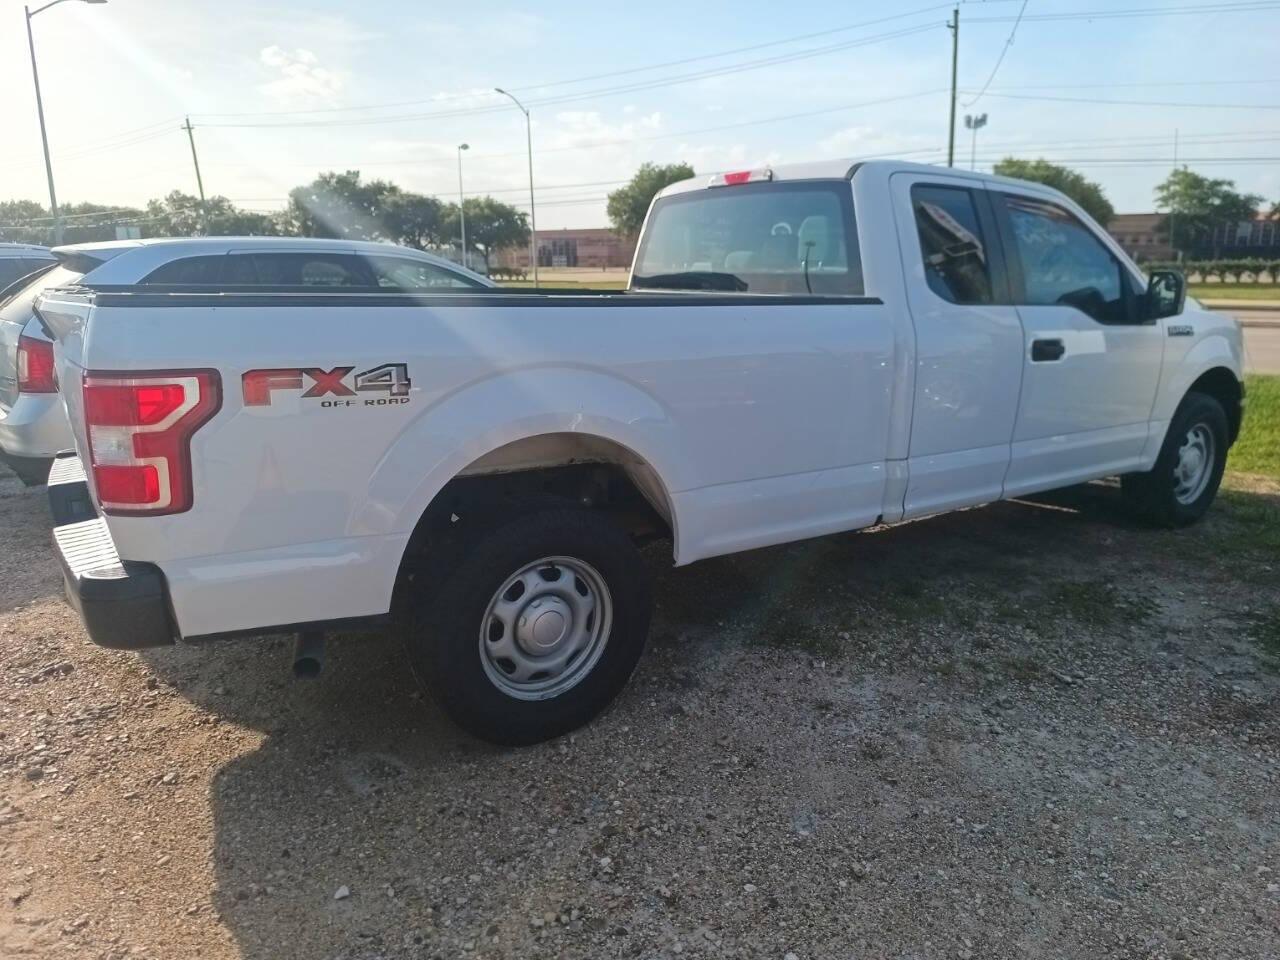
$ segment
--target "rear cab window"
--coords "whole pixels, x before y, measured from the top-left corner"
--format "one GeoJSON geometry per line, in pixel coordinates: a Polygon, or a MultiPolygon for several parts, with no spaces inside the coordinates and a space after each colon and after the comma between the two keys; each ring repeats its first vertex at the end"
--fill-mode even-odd
{"type": "Polygon", "coordinates": [[[851,185],[847,179],[756,182],[695,190],[660,198],[653,206],[638,250],[631,289],[704,290],[774,294],[830,296],[861,296],[864,288],[855,224],[851,185]]]}

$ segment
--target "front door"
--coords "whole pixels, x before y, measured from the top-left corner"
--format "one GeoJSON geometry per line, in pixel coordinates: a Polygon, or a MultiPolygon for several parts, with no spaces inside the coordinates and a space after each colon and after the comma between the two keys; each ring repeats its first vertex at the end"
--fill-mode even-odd
{"type": "Polygon", "coordinates": [[[1143,321],[1139,280],[1094,230],[1064,206],[1033,192],[1004,187],[991,191],[1009,255],[1011,285],[1024,330],[1022,387],[1005,496],[1014,496],[1135,469],[1140,463],[1161,368],[1163,345],[1160,325],[1143,321]]]}
{"type": "Polygon", "coordinates": [[[890,178],[909,307],[916,332],[916,369],[904,517],[918,516],[999,499],[1008,465],[1022,370],[1022,330],[1016,308],[1012,306],[994,214],[981,181],[946,175],[903,173],[890,178]]]}

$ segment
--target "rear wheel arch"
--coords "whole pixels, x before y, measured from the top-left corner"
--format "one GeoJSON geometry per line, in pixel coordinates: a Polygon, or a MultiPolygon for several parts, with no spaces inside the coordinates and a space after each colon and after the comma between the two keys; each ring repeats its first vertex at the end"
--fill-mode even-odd
{"type": "Polygon", "coordinates": [[[471,531],[488,528],[530,509],[560,504],[585,507],[607,515],[638,543],[665,537],[677,540],[678,526],[670,491],[655,468],[634,450],[612,439],[593,434],[555,432],[532,435],[500,445],[479,456],[457,472],[437,491],[420,515],[406,545],[396,583],[396,595],[402,592],[406,577],[429,551],[462,550],[471,531]]]}

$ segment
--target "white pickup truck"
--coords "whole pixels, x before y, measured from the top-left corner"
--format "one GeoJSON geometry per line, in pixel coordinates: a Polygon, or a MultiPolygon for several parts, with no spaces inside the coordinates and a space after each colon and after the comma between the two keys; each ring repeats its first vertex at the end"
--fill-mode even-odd
{"type": "MultiPolygon", "coordinates": [[[[56,370],[79,452],[56,460],[49,487],[68,595],[98,644],[130,648],[286,631],[303,634],[302,666],[318,663],[314,638],[325,630],[390,623],[402,634],[419,679],[462,727],[494,742],[529,743],[560,734],[594,717],[625,684],[642,651],[651,600],[638,542],[669,536],[675,563],[906,519],[1119,474],[1126,500],[1151,521],[1174,526],[1197,520],[1211,503],[1242,416],[1241,335],[1235,321],[1188,301],[1178,273],[1142,274],[1107,235],[1064,195],[1039,185],[933,167],[879,162],[817,164],[699,177],[664,189],[650,207],[627,292],[593,294],[519,291],[425,292],[391,286],[331,289],[144,282],[163,263],[184,258],[182,244],[153,243],[121,254],[39,300],[38,313],[56,341],[56,370]]],[[[214,274],[235,277],[240,265],[227,260],[214,274]]]]}

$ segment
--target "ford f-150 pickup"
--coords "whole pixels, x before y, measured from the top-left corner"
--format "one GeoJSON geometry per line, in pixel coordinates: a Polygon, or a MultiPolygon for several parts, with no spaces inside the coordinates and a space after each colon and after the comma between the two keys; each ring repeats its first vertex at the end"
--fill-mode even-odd
{"type": "Polygon", "coordinates": [[[756,169],[693,179],[665,188],[651,204],[626,292],[426,291],[397,283],[396,248],[331,250],[290,273],[334,278],[326,287],[236,282],[254,271],[253,250],[240,247],[198,264],[180,241],[142,243],[42,296],[36,310],[55,342],[56,371],[77,448],[56,460],[49,480],[57,546],[69,596],[96,643],[125,649],[263,633],[300,632],[305,664],[324,630],[385,624],[402,634],[419,679],[462,727],[493,742],[533,743],[586,723],[622,689],[642,653],[651,598],[638,544],[669,537],[675,563],[922,516],[1110,476],[1122,477],[1122,497],[1147,520],[1170,526],[1195,522],[1211,504],[1242,417],[1241,334],[1234,320],[1199,308],[1176,272],[1142,273],[1075,203],[1046,186],[941,168],[880,161],[756,169]]]}

